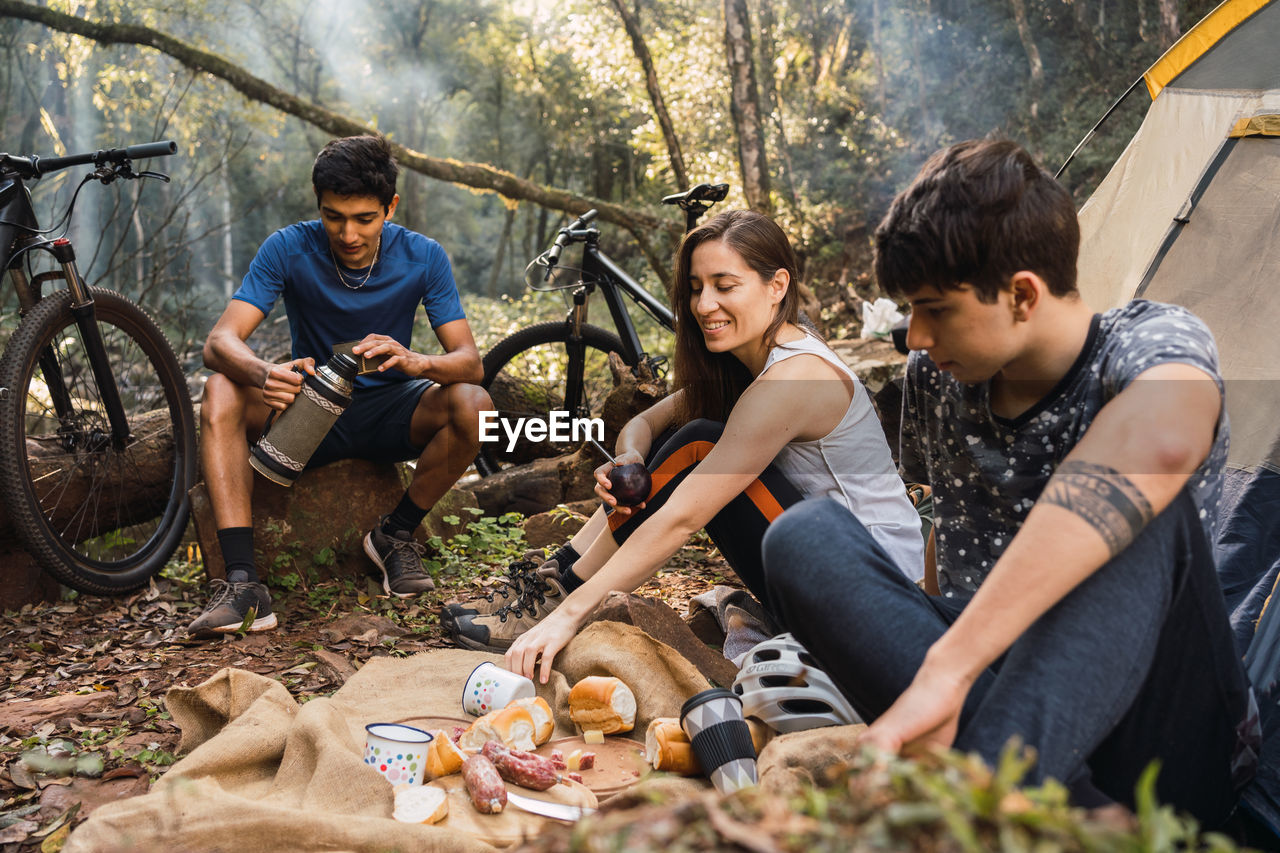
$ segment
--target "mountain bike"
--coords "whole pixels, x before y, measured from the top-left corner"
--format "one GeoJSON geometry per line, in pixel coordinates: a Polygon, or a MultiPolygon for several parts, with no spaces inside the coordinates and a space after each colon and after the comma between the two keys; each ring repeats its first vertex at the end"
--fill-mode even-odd
{"type": "MultiPolygon", "coordinates": [[[[646,353],[623,299],[624,295],[666,330],[674,332],[674,315],[668,306],[632,278],[599,248],[600,231],[591,224],[598,212],[593,208],[560,230],[552,246],[531,261],[524,272],[526,285],[536,291],[568,291],[570,305],[564,320],[539,323],[520,330],[498,342],[483,358],[484,374],[482,384],[490,394],[499,417],[513,424],[517,418],[547,419],[553,412],[565,412],[570,418],[599,417],[606,398],[614,385],[607,357],[616,352],[633,371],[643,365],[657,376],[665,372],[665,358],[646,353]],[[604,298],[616,332],[587,323],[589,298],[597,289],[604,298]],[[581,265],[561,264],[567,246],[582,244],[581,265]]],[[[501,441],[484,444],[475,464],[481,476],[491,475],[504,466],[567,452],[572,446],[550,441],[531,442],[520,438],[510,450],[505,435],[501,441]]],[[[700,184],[685,192],[665,197],[662,203],[679,206],[686,214],[686,231],[692,230],[703,213],[727,195],[728,184],[700,184]]]]}
{"type": "Polygon", "coordinates": [[[157,172],[133,171],[133,160],[174,154],[177,145],[170,140],[60,157],[0,155],[0,269],[7,269],[18,298],[21,320],[0,357],[0,496],[11,527],[40,565],[65,585],[87,593],[116,594],[139,588],[164,566],[184,533],[189,511],[187,493],[196,476],[196,439],[193,409],[183,370],[160,328],[141,308],[116,292],[87,285],[78,271],[73,243],[55,231],[70,220],[79,191],[88,183],[168,177],[157,172]],[[52,172],[82,165],[94,167],[76,188],[62,220],[50,229],[40,228],[27,185],[52,172]],[[35,273],[36,256],[51,255],[55,269],[35,273]],[[57,280],[65,287],[43,294],[44,286],[57,280]]]}

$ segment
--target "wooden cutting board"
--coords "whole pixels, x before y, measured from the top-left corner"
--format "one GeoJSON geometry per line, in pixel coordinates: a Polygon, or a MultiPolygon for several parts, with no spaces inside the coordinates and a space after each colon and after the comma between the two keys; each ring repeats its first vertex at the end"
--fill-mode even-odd
{"type": "Polygon", "coordinates": [[[393,721],[400,724],[411,726],[429,732],[436,730],[444,730],[447,735],[452,735],[454,727],[459,726],[467,728],[474,722],[475,718],[440,716],[416,716],[393,721]]]}
{"type": "Polygon", "coordinates": [[[548,742],[534,751],[540,755],[549,756],[552,750],[559,750],[566,760],[571,753],[577,750],[596,753],[594,768],[578,772],[583,777],[583,784],[599,797],[607,797],[636,783],[649,767],[645,760],[643,744],[628,738],[607,735],[601,744],[588,744],[580,735],[548,742]]]}
{"type": "MultiPolygon", "coordinates": [[[[463,776],[459,773],[430,781],[427,785],[445,790],[448,797],[448,815],[436,825],[448,827],[469,833],[480,840],[498,847],[511,846],[539,834],[547,823],[557,823],[552,819],[525,811],[509,804],[499,813],[493,815],[478,813],[466,791],[463,776]]],[[[587,808],[597,808],[598,801],[594,793],[585,786],[567,780],[545,791],[539,792],[508,784],[509,788],[524,796],[545,801],[564,803],[587,808]]]]}

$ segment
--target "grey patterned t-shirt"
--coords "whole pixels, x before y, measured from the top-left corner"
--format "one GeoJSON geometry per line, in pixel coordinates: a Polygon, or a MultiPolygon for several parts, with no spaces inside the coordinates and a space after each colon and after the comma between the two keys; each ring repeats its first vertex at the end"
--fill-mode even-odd
{"type": "MultiPolygon", "coordinates": [[[[989,383],[965,385],[939,370],[923,351],[910,354],[904,391],[900,459],[903,478],[933,486],[939,587],[945,597],[966,599],[972,596],[1016,533],[1057,466],[1085,434],[1099,410],[1142,372],[1160,363],[1186,363],[1212,375],[1222,391],[1216,344],[1204,323],[1182,307],[1136,299],[1095,318],[1081,356],[1054,389],[1031,409],[1011,421],[992,414],[989,403],[989,383]]],[[[1229,433],[1224,403],[1211,453],[1190,479],[1189,487],[1211,542],[1215,532],[1229,433]]]]}

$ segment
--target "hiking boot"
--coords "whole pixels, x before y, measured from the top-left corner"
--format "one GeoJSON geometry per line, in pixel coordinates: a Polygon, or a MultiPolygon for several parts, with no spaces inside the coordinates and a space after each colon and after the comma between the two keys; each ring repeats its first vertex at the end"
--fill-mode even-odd
{"type": "Polygon", "coordinates": [[[275,629],[278,623],[272,609],[269,593],[263,584],[250,582],[229,583],[221,579],[213,579],[210,584],[211,598],[201,614],[187,626],[187,635],[198,638],[211,638],[221,634],[237,633],[252,612],[253,617],[246,630],[251,633],[275,629]]]}
{"type": "Polygon", "coordinates": [[[411,531],[401,530],[388,534],[381,530],[385,515],[364,539],[363,546],[366,554],[381,572],[384,592],[399,598],[409,598],[434,589],[434,583],[423,569],[422,561],[426,551],[425,546],[414,540],[411,531]]]}
{"type": "Polygon", "coordinates": [[[569,595],[556,577],[535,577],[539,584],[527,584],[517,600],[501,607],[487,615],[462,614],[447,626],[453,639],[462,646],[478,650],[502,653],[508,649],[516,639],[535,625],[569,595]]]}
{"type": "Polygon", "coordinates": [[[443,619],[454,621],[462,616],[487,616],[502,608],[515,603],[530,584],[541,584],[539,564],[529,560],[519,560],[510,564],[505,577],[486,594],[463,603],[452,603],[446,606],[442,614],[443,619]]]}

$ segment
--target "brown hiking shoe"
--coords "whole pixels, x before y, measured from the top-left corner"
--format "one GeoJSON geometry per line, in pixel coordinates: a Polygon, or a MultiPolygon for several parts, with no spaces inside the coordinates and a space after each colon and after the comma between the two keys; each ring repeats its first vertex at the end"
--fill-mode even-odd
{"type": "Polygon", "coordinates": [[[530,585],[544,586],[545,577],[559,578],[559,567],[556,559],[548,560],[540,564],[528,559],[514,562],[509,565],[506,576],[500,580],[499,584],[480,597],[461,603],[449,603],[440,614],[445,622],[454,621],[463,616],[488,616],[502,608],[515,603],[530,585]]]}
{"type": "Polygon", "coordinates": [[[464,647],[491,652],[505,652],[517,638],[534,626],[557,606],[568,594],[556,577],[544,577],[533,574],[516,600],[486,615],[462,614],[446,625],[455,641],[464,647]]]}

